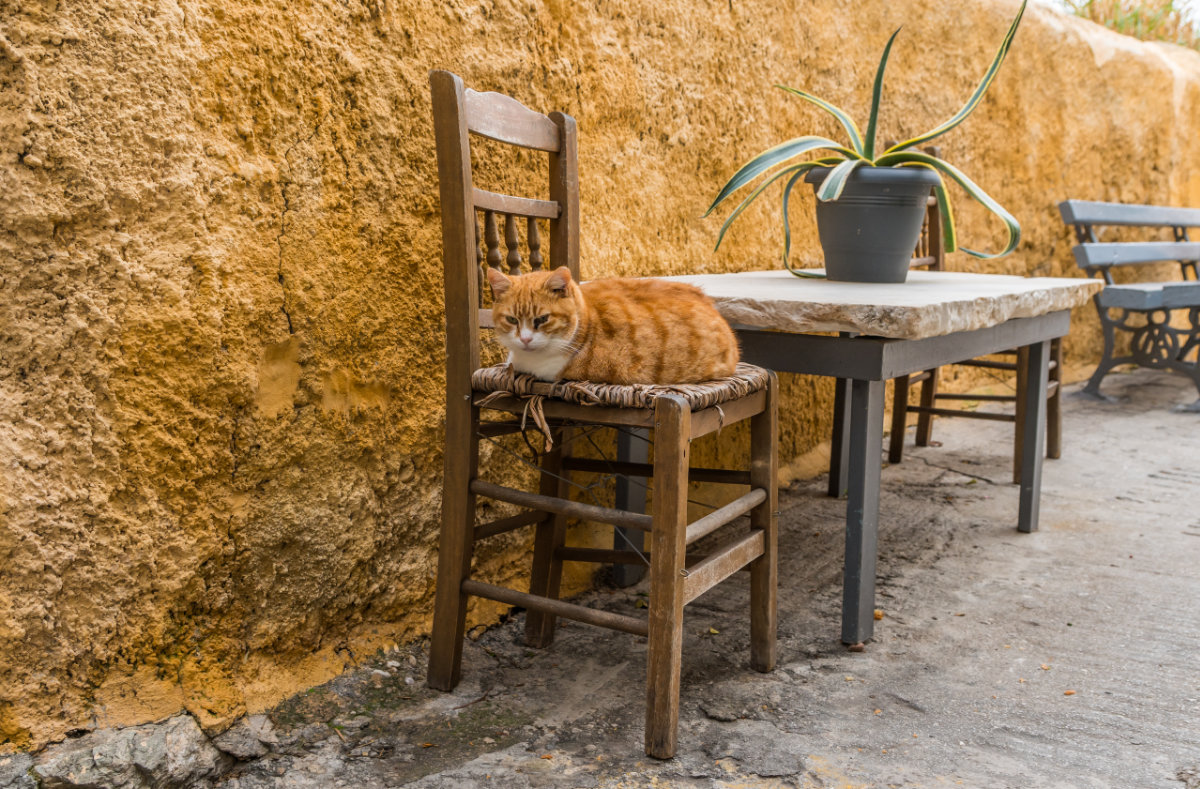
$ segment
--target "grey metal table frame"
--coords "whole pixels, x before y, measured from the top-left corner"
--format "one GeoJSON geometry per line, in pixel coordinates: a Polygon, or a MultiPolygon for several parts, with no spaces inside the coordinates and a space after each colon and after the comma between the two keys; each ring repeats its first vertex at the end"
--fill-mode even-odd
{"type": "Polygon", "coordinates": [[[1070,310],[1061,310],[1034,317],[1013,319],[990,327],[913,340],[846,334],[835,336],[776,331],[736,326],[745,361],[778,371],[834,377],[838,380],[829,493],[837,497],[844,488],[847,494],[843,604],[841,641],[849,645],[861,644],[873,636],[885,385],[890,378],[1017,347],[1028,347],[1023,454],[1019,487],[1018,531],[1029,533],[1038,528],[1043,446],[1046,427],[1046,396],[1050,341],[1069,332],[1070,310]]]}

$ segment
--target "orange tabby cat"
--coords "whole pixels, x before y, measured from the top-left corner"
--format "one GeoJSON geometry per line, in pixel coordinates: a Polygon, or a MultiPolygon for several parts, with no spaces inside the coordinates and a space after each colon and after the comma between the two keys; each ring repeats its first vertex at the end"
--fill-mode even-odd
{"type": "Polygon", "coordinates": [[[511,277],[489,267],[487,274],[494,298],[493,313],[496,339],[510,351],[509,360],[515,371],[531,374],[542,380],[581,380],[619,384],[666,384],[704,381],[732,375],[740,355],[735,336],[708,297],[692,285],[648,279],[610,279],[576,283],[565,266],[552,271],[542,271],[511,277]]]}

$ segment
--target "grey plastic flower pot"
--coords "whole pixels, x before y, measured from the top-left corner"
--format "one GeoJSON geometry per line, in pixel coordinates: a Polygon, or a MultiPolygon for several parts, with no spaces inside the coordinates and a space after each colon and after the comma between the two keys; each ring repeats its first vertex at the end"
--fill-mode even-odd
{"type": "MultiPolygon", "coordinates": [[[[914,167],[893,168],[861,166],[852,173],[837,201],[817,201],[816,216],[820,241],[824,254],[826,277],[831,280],[853,282],[899,283],[905,281],[920,232],[931,188],[939,183],[938,176],[930,169],[914,167]]],[[[805,178],[817,190],[831,168],[813,168],[805,178]]]]}

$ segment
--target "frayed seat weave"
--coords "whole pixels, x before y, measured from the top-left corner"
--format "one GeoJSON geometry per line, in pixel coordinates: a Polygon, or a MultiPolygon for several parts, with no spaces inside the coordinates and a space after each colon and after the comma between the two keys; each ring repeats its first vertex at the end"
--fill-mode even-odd
{"type": "Polygon", "coordinates": [[[767,385],[768,375],[766,369],[740,362],[732,376],[698,383],[664,385],[654,384],[635,384],[627,385],[598,383],[586,381],[541,381],[528,374],[516,374],[508,364],[497,365],[476,370],[472,376],[472,387],[478,393],[508,393],[519,397],[536,396],[553,398],[576,404],[634,408],[653,408],[655,398],[665,395],[678,395],[684,398],[694,411],[739,398],[762,389],[767,385]]]}
{"type": "Polygon", "coordinates": [[[486,395],[475,402],[484,408],[507,394],[526,400],[526,414],[531,417],[549,441],[550,431],[542,412],[541,401],[550,398],[580,405],[652,409],[657,396],[676,395],[683,397],[693,411],[720,405],[766,388],[769,380],[769,371],[754,365],[739,362],[732,376],[703,382],[680,384],[610,384],[585,381],[541,381],[528,374],[516,374],[507,363],[475,370],[472,376],[472,388],[478,394],[486,395]]]}

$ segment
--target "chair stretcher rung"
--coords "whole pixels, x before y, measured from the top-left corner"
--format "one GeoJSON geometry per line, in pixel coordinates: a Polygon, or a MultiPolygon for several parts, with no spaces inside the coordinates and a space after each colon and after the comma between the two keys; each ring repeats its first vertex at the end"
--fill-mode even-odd
{"type": "MultiPolygon", "coordinates": [[[[575,546],[564,546],[555,550],[555,557],[563,561],[615,564],[627,564],[649,566],[652,554],[647,550],[640,553],[630,550],[591,548],[575,546]]],[[[688,552],[685,557],[685,567],[690,567],[706,560],[710,555],[688,552]]]]}
{"type": "Polygon", "coordinates": [[[492,421],[488,422],[481,422],[479,428],[480,435],[484,437],[499,437],[519,432],[521,432],[521,427],[519,421],[492,421]]]}
{"type": "Polygon", "coordinates": [[[563,561],[614,564],[621,564],[644,565],[648,563],[650,555],[649,551],[644,551],[640,554],[631,550],[593,548],[570,546],[565,546],[556,549],[554,554],[556,559],[563,561]]]}
{"type": "Polygon", "coordinates": [[[766,491],[761,488],[755,488],[732,502],[708,514],[688,525],[686,536],[686,544],[690,544],[696,540],[714,531],[746,513],[766,500],[766,491]]]}
{"type": "MultiPolygon", "coordinates": [[[[990,394],[948,393],[937,392],[934,396],[938,400],[942,399],[960,401],[1001,402],[1011,402],[1017,399],[1016,395],[990,394]]],[[[1052,397],[1057,391],[1059,382],[1051,380],[1047,384],[1047,397],[1052,397]]],[[[907,410],[920,410],[918,406],[909,406],[907,410]]]]}
{"type": "Polygon", "coordinates": [[[756,529],[730,545],[721,549],[687,571],[687,576],[684,582],[684,604],[690,603],[706,591],[741,569],[764,553],[764,532],[760,529],[756,529]]]}
{"type": "Polygon", "coordinates": [[[933,396],[938,399],[942,399],[964,401],[977,401],[1002,402],[1015,401],[1016,395],[991,394],[976,394],[944,393],[938,392],[933,396]]]}
{"type": "Polygon", "coordinates": [[[486,598],[511,605],[535,610],[585,623],[642,636],[648,636],[648,622],[642,619],[590,608],[564,601],[541,597],[470,579],[462,581],[461,589],[463,593],[486,598]]]}
{"type": "Polygon", "coordinates": [[[1015,416],[1011,414],[1005,414],[963,410],[918,406],[908,406],[909,411],[947,417],[963,417],[984,419],[996,421],[1015,422],[1015,416]]]}
{"type": "MultiPolygon", "coordinates": [[[[589,473],[618,474],[629,476],[652,477],[653,473],[653,464],[574,457],[568,457],[563,460],[564,469],[589,473]]],[[[730,484],[749,484],[749,471],[701,468],[690,468],[688,472],[689,480],[730,484]]]]}
{"type": "Polygon", "coordinates": [[[482,524],[474,528],[474,539],[478,540],[515,530],[524,526],[533,524],[543,520],[546,516],[544,512],[536,511],[527,511],[513,516],[482,524]]]}
{"type": "Polygon", "coordinates": [[[566,500],[518,490],[475,479],[470,484],[471,491],[477,494],[536,510],[555,513],[590,521],[596,521],[626,528],[650,531],[653,518],[649,515],[566,500]]]}

